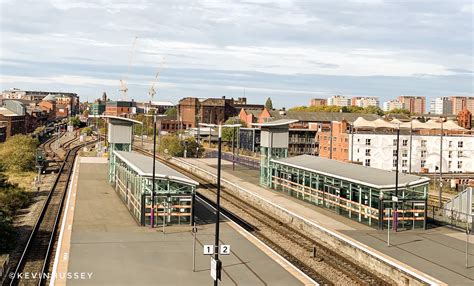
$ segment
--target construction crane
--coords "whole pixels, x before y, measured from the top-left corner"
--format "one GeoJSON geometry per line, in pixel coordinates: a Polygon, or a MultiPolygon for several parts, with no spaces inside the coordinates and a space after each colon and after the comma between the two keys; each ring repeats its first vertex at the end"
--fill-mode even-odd
{"type": "Polygon", "coordinates": [[[122,100],[127,100],[127,95],[128,89],[126,81],[127,80],[129,75],[130,75],[132,65],[135,53],[136,47],[136,43],[138,38],[139,37],[135,36],[133,43],[131,52],[129,56],[129,61],[128,65],[127,74],[121,79],[120,80],[120,90],[122,94],[122,100]]]}
{"type": "Polygon", "coordinates": [[[156,84],[157,84],[159,76],[164,64],[164,58],[161,62],[157,72],[153,81],[152,82],[151,86],[148,92],[148,96],[149,95],[152,100],[155,94],[156,94],[155,85],[156,84]]]}

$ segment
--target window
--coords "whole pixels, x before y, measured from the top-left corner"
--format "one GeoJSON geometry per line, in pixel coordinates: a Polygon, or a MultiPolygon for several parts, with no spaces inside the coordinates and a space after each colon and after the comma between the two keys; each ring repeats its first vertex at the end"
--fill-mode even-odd
{"type": "MultiPolygon", "coordinates": [[[[458,147],[461,148],[463,147],[463,141],[458,141],[458,147]]],[[[369,145],[370,145],[370,144],[369,143],[369,145]]]]}
{"type": "Polygon", "coordinates": [[[358,137],[357,142],[360,142],[360,138],[359,139],[358,137]]]}
{"type": "Polygon", "coordinates": [[[327,147],[325,145],[324,150],[327,150],[327,147]]]}
{"type": "Polygon", "coordinates": [[[424,158],[426,157],[427,151],[426,150],[422,150],[421,153],[421,157],[424,158]]]}
{"type": "Polygon", "coordinates": [[[463,157],[463,151],[458,151],[458,157],[463,157]]]}
{"type": "Polygon", "coordinates": [[[425,168],[426,164],[426,160],[421,160],[421,168],[425,168]]]}
{"type": "Polygon", "coordinates": [[[396,168],[397,164],[397,160],[395,159],[393,159],[393,167],[396,168]]]}
{"type": "Polygon", "coordinates": [[[449,141],[448,143],[448,147],[452,147],[452,141],[449,141]]]}
{"type": "Polygon", "coordinates": [[[395,150],[397,149],[393,150],[393,156],[396,157],[397,155],[397,150],[395,150]]]}
{"type": "Polygon", "coordinates": [[[462,169],[462,161],[458,161],[457,164],[458,169],[462,169]]]}
{"type": "Polygon", "coordinates": [[[448,154],[448,158],[451,158],[452,156],[452,151],[449,151],[448,154]]]}
{"type": "Polygon", "coordinates": [[[407,162],[409,161],[405,160],[402,160],[402,167],[407,167],[407,162]]]}
{"type": "Polygon", "coordinates": [[[402,142],[402,146],[405,146],[405,148],[408,144],[408,140],[407,139],[403,139],[402,142]]]}
{"type": "Polygon", "coordinates": [[[371,145],[371,139],[366,139],[366,145],[371,145]]]}
{"type": "Polygon", "coordinates": [[[365,166],[370,166],[371,159],[370,161],[370,159],[366,159],[365,162],[365,166]]]}
{"type": "Polygon", "coordinates": [[[408,151],[406,150],[402,150],[402,157],[408,157],[408,151]]]}
{"type": "Polygon", "coordinates": [[[452,161],[448,161],[448,169],[451,169],[452,167],[452,161]]]}
{"type": "Polygon", "coordinates": [[[426,147],[427,140],[421,140],[421,147],[426,147]]]}
{"type": "Polygon", "coordinates": [[[393,139],[393,146],[397,146],[397,139],[393,139]]]}
{"type": "Polygon", "coordinates": [[[371,156],[371,149],[366,149],[365,152],[366,157],[367,156],[371,156]]]}

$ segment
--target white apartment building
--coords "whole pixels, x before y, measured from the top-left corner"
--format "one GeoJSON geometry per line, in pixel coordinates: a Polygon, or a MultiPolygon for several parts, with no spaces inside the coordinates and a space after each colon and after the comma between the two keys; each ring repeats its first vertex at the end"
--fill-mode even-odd
{"type": "Polygon", "coordinates": [[[352,105],[364,108],[370,106],[377,106],[377,108],[380,104],[379,98],[377,97],[356,97],[352,98],[352,105]]]}
{"type": "Polygon", "coordinates": [[[340,95],[336,95],[331,97],[327,99],[327,105],[344,106],[351,106],[351,99],[347,97],[340,95]]]}
{"type": "Polygon", "coordinates": [[[390,111],[394,109],[404,109],[405,107],[403,103],[397,100],[391,100],[383,103],[383,111],[390,111]]]}
{"type": "MultiPolygon", "coordinates": [[[[395,170],[396,166],[396,134],[368,133],[349,134],[349,159],[357,162],[361,162],[363,165],[386,170],[395,170]]],[[[430,172],[439,172],[440,160],[440,141],[441,137],[438,135],[417,135],[401,134],[399,141],[400,146],[399,167],[399,171],[404,172],[421,172],[424,168],[430,172]]],[[[441,164],[443,173],[474,172],[474,135],[450,135],[442,137],[442,157],[441,164]]]]}
{"type": "Polygon", "coordinates": [[[434,114],[452,114],[453,110],[453,103],[451,99],[447,97],[441,97],[431,100],[430,105],[430,112],[434,114]]]}

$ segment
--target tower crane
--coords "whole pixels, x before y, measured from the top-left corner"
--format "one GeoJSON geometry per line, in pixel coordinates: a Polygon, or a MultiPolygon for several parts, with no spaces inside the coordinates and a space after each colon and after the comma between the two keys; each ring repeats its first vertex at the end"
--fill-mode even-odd
{"type": "Polygon", "coordinates": [[[127,100],[127,95],[128,89],[126,81],[127,80],[129,75],[130,75],[131,69],[133,62],[134,57],[136,48],[136,43],[138,38],[139,37],[135,36],[132,47],[132,49],[129,56],[129,61],[128,65],[127,74],[121,79],[120,80],[120,90],[122,94],[122,100],[127,100]]]}
{"type": "Polygon", "coordinates": [[[153,81],[152,82],[151,86],[148,92],[148,96],[149,95],[152,100],[155,94],[156,94],[155,85],[158,82],[159,76],[164,64],[164,58],[161,62],[157,72],[153,81]]]}

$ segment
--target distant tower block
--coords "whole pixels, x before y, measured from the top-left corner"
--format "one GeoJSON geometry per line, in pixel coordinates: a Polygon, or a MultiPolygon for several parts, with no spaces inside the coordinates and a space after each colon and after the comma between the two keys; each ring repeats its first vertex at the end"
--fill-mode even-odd
{"type": "MultiPolygon", "coordinates": [[[[125,151],[129,152],[132,150],[133,130],[133,124],[142,124],[141,122],[132,119],[114,116],[103,116],[108,119],[108,131],[107,136],[109,159],[109,169],[113,169],[115,165],[114,151],[125,151]]],[[[108,179],[111,181],[112,177],[108,179]]]]}
{"type": "Polygon", "coordinates": [[[287,119],[281,119],[279,120],[262,123],[256,123],[252,125],[261,127],[261,151],[260,174],[260,185],[267,187],[271,187],[272,183],[272,175],[270,171],[271,159],[284,158],[288,156],[289,134],[289,125],[298,121],[299,120],[287,119]]]}

